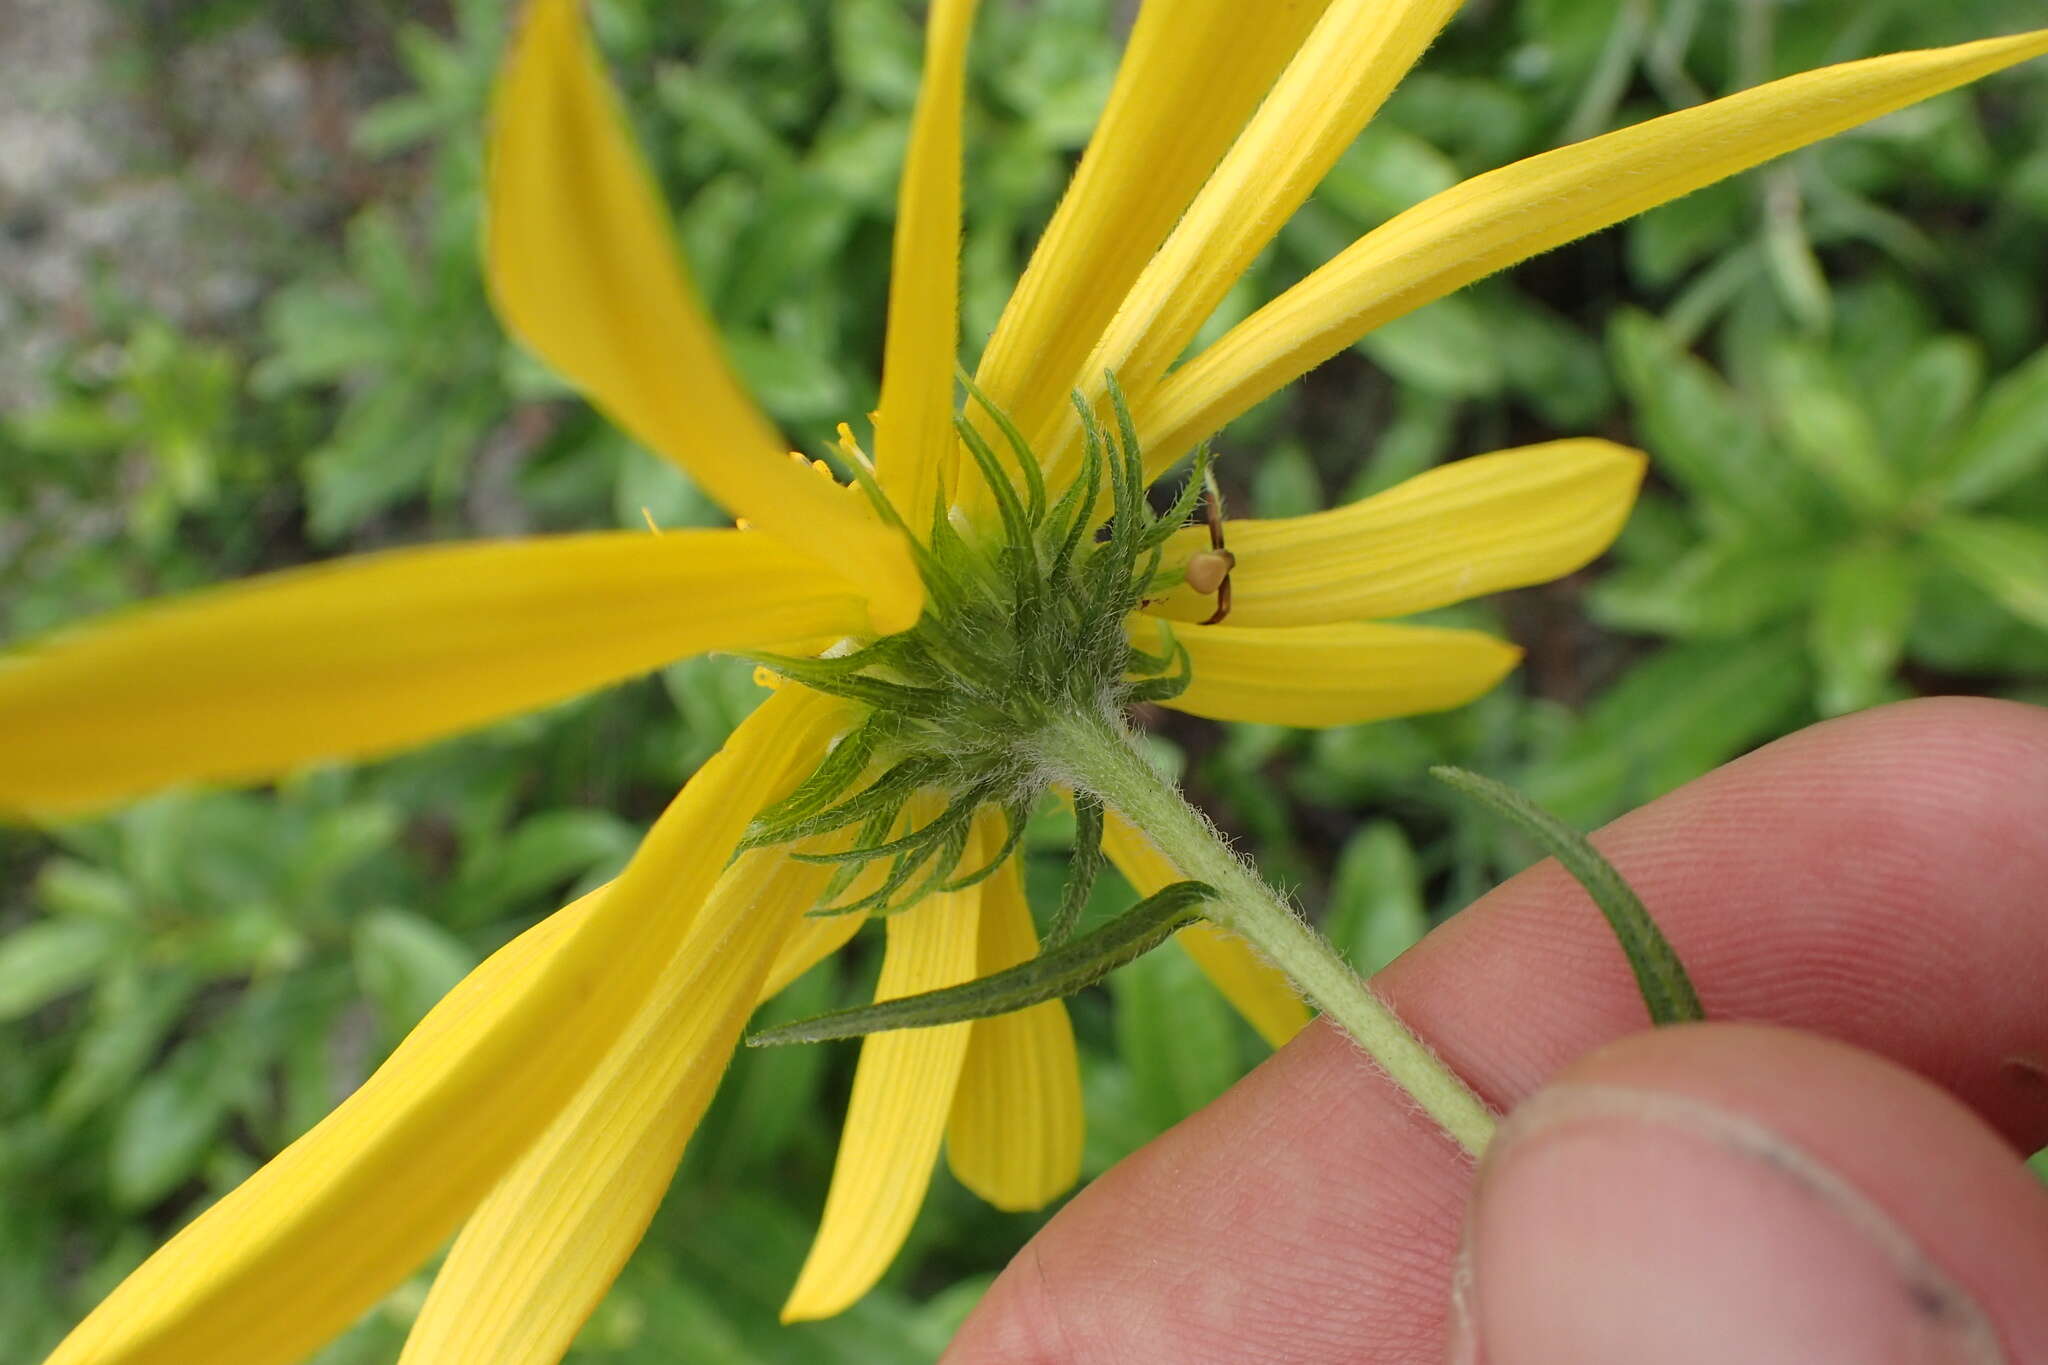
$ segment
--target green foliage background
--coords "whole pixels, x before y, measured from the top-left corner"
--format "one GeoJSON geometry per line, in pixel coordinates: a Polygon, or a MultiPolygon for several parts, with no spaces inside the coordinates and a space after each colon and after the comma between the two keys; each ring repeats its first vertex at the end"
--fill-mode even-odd
{"type": "MultiPolygon", "coordinates": [[[[2040,62],[1701,193],[1391,324],[1229,430],[1220,471],[1234,507],[1282,516],[1361,496],[1444,459],[1561,434],[1607,434],[1652,452],[1653,485],[1610,562],[1565,582],[1444,614],[1505,629],[1531,651],[1515,682],[1450,716],[1317,734],[1155,717],[1155,735],[1196,794],[1369,970],[1533,855],[1423,775],[1437,761],[1491,772],[1587,827],[1815,718],[1928,691],[2048,699],[2048,71],[2040,62]]],[[[198,232],[231,245],[258,286],[231,306],[192,310],[110,249],[61,308],[18,301],[8,326],[40,329],[24,397],[0,417],[0,639],[14,640],[122,602],[336,554],[439,537],[719,520],[698,489],[612,431],[503,340],[483,301],[476,260],[481,121],[508,10],[503,0],[425,6],[111,2],[87,97],[174,130],[133,168],[201,211],[198,232]],[[254,55],[310,81],[328,136],[301,161],[221,132],[221,92],[195,101],[192,71],[254,55]]],[[[33,1359],[150,1248],[335,1103],[480,955],[620,865],[654,811],[760,696],[742,665],[710,659],[376,766],[320,768],[262,793],[178,793],[50,833],[0,832],[0,1359],[33,1359]]],[[[918,23],[906,0],[598,0],[598,24],[679,213],[686,251],[747,379],[795,441],[820,449],[833,423],[873,406],[896,172],[918,68],[918,23]]],[[[2040,0],[1837,6],[1746,0],[1504,0],[1472,4],[1218,314],[1219,329],[1403,206],[1502,161],[1822,62],[2048,22],[2040,0]]],[[[823,1198],[852,1048],[747,1054],[735,1068],[645,1246],[577,1348],[586,1361],[862,1362],[927,1359],[1038,1218],[992,1213],[942,1175],[887,1284],[839,1321],[789,1330],[773,1323],[823,1198]]],[[[988,0],[973,77],[964,306],[969,346],[987,334],[1106,92],[1123,7],[1104,0],[988,0]]],[[[1091,1175],[1224,1089],[1260,1050],[1179,953],[1163,951],[1073,1002],[1088,1074],[1091,1175]]],[[[785,1018],[857,999],[874,968],[859,952],[804,979],[771,1013],[785,1018]]],[[[390,1360],[425,1279],[416,1279],[321,1359],[390,1360]]],[[[1055,873],[1065,831],[1052,819],[1033,830],[1034,873],[1055,873]]]]}

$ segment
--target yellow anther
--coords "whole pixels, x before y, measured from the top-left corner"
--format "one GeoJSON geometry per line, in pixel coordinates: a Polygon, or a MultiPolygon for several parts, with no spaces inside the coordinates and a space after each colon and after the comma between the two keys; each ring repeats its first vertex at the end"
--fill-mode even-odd
{"type": "Polygon", "coordinates": [[[753,680],[758,686],[771,690],[776,690],[780,685],[782,680],[780,676],[765,666],[757,665],[754,669],[752,674],[753,680]]]}
{"type": "Polygon", "coordinates": [[[737,517],[735,520],[735,529],[742,531],[749,531],[753,529],[748,519],[744,517],[737,517]]]}
{"type": "Polygon", "coordinates": [[[1204,595],[1216,592],[1235,566],[1235,556],[1227,550],[1203,550],[1190,557],[1185,570],[1185,582],[1192,591],[1204,595]]]}

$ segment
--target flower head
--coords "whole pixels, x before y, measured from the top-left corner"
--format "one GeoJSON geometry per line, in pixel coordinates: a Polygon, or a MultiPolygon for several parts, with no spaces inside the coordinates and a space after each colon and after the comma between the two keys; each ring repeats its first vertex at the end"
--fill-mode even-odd
{"type": "MultiPolygon", "coordinates": [[[[146,1262],[59,1349],[53,1361],[291,1361],[339,1330],[459,1229],[405,1358],[547,1360],[558,1357],[639,1239],[755,1003],[886,912],[882,998],[961,983],[1031,958],[1039,938],[1011,853],[1028,804],[1063,775],[1032,740],[1051,720],[1154,700],[1201,716],[1329,726],[1461,704],[1499,681],[1518,654],[1490,636],[1383,620],[1575,570],[1612,540],[1643,472],[1640,455],[1599,440],[1564,441],[1462,460],[1353,506],[1294,520],[1182,527],[1202,485],[1155,514],[1143,490],[1238,414],[1378,324],[1501,267],[1812,140],[2048,49],[2043,33],[1826,68],[1537,157],[1448,190],[1389,221],[1188,360],[1196,329],[1457,9],[1455,0],[1152,0],[1142,9],[1102,124],[983,356],[966,412],[955,403],[962,93],[973,0],[935,0],[902,188],[874,457],[845,438],[849,488],[794,459],[730,373],[675,253],[660,197],[634,149],[574,0],[533,0],[494,105],[487,254],[491,295],[510,329],[622,427],[682,467],[751,529],[594,535],[401,551],[201,594],[26,646],[0,671],[0,811],[60,816],[181,780],[255,781],[317,758],[383,754],[714,649],[758,657],[781,681],[659,819],[623,875],[500,950],[448,996],[355,1095],[146,1262]]],[[[942,1143],[963,1182],[1006,1208],[1045,1203],[1077,1174],[1081,1117],[1072,1037],[1060,1004],[876,1037],[865,1041],[833,1187],[789,1316],[835,1312],[874,1283],[907,1233],[942,1143]]],[[[1306,1018],[1299,1000],[1238,942],[1198,926],[1182,939],[1269,1038],[1282,1039],[1306,1018]]],[[[1098,807],[1107,850],[1144,894],[1179,876],[1141,829],[1098,807]]]]}

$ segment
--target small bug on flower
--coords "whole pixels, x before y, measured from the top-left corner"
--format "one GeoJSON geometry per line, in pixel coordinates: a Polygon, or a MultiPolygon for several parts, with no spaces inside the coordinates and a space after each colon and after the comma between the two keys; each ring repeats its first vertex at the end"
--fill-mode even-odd
{"type": "Polygon", "coordinates": [[[1205,475],[1204,518],[1209,531],[1210,549],[1191,555],[1184,572],[1184,582],[1193,591],[1204,595],[1214,592],[1217,597],[1217,608],[1202,624],[1217,624],[1228,615],[1231,605],[1231,573],[1235,566],[1235,556],[1225,547],[1223,498],[1212,472],[1205,475]]]}

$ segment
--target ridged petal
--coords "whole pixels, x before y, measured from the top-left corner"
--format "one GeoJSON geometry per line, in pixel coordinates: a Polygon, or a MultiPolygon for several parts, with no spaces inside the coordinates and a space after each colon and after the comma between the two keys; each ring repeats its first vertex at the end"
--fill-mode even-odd
{"type": "MultiPolygon", "coordinates": [[[[1334,0],[1179,222],[1135,282],[1070,384],[1091,397],[1102,392],[1104,370],[1113,371],[1124,390],[1142,402],[1239,278],[1306,198],[1458,8],[1462,0],[1334,0]]],[[[1072,440],[1054,436],[1045,446],[1054,480],[1076,467],[1072,440]]]]}
{"type": "MultiPolygon", "coordinates": [[[[780,992],[814,966],[850,941],[867,921],[867,915],[860,913],[803,917],[787,934],[760,988],[758,999],[764,1002],[780,992]]],[[[859,892],[850,892],[842,899],[858,899],[859,892]]]]}
{"type": "MultiPolygon", "coordinates": [[[[1285,976],[1239,938],[1206,921],[1182,929],[1175,938],[1227,1000],[1268,1044],[1277,1049],[1309,1023],[1310,1010],[1285,976]]],[[[1105,822],[1104,841],[1106,855],[1142,898],[1185,878],[1162,852],[1118,812],[1110,811],[1105,822]]]]}
{"type": "Polygon", "coordinates": [[[1041,436],[1066,413],[1072,379],[1130,287],[1323,11],[1329,0],[1146,0],[1138,14],[1106,106],[1071,184],[1047,227],[984,352],[976,381],[1026,434],[1041,436]]]}
{"type": "Polygon", "coordinates": [[[829,868],[790,860],[778,849],[752,851],[727,870],[659,978],[646,1004],[568,1106],[462,1227],[408,1338],[400,1365],[486,1360],[494,1365],[550,1365],[559,1360],[637,1245],[670,1183],[683,1150],[723,1074],[771,959],[830,876],[829,868]]]}
{"type": "MultiPolygon", "coordinates": [[[[928,1189],[973,1027],[967,1022],[873,1034],[863,1040],[839,1151],[817,1237],[781,1315],[786,1322],[828,1317],[848,1307],[876,1283],[900,1249],[928,1189]]],[[[886,953],[874,998],[884,1000],[966,982],[976,974],[980,887],[933,895],[914,907],[886,917],[886,953]]],[[[966,863],[975,860],[980,840],[970,840],[966,863]]]]}
{"type": "Polygon", "coordinates": [[[0,661],[0,813],[74,813],[175,782],[254,780],[278,775],[310,760],[378,755],[552,703],[704,650],[763,647],[796,637],[864,628],[862,600],[848,583],[769,539],[735,531],[678,531],[658,535],[624,532],[392,551],[268,576],[135,609],[54,635],[0,661]]]}
{"type": "MultiPolygon", "coordinates": [[[[1627,518],[1648,461],[1640,452],[1599,439],[1558,441],[1463,459],[1435,468],[1349,506],[1283,520],[1234,520],[1226,523],[1227,546],[1236,558],[1228,625],[1286,626],[1407,615],[1494,592],[1552,580],[1579,569],[1608,547],[1627,518]]],[[[1147,611],[1176,620],[1201,622],[1213,612],[1216,598],[1182,588],[1147,611]]],[[[1176,535],[1168,555],[1186,555],[1209,546],[1207,530],[1193,528],[1176,535]]]]}
{"type": "MultiPolygon", "coordinates": [[[[1335,726],[1450,709],[1467,703],[1495,686],[1521,658],[1520,649],[1478,631],[1369,623],[1344,623],[1313,626],[1265,627],[1174,625],[1171,632],[1191,655],[1193,680],[1183,693],[1161,704],[1207,718],[1306,727],[1335,726]]],[[[1164,649],[1166,622],[1134,616],[1126,623],[1134,642],[1152,653],[1164,649]]]]}
{"type": "MultiPolygon", "coordinates": [[[[948,1165],[963,1185],[994,1206],[1010,1211],[1038,1209],[1069,1189],[1079,1177],[1084,1133],[1081,1083],[1072,1027],[1064,1003],[1056,999],[1013,1013],[974,1022],[946,1133],[948,1165]]],[[[1013,858],[983,884],[978,974],[985,976],[1011,968],[1037,955],[1039,946],[1017,859],[1013,858]]]]}
{"type": "Polygon", "coordinates": [[[1160,470],[1252,405],[1381,324],[1496,271],[1775,157],[2048,51],[2048,30],[1943,48],[1895,54],[1809,71],[1521,161],[1445,190],[1385,223],[1242,323],[1168,379],[1144,407],[1141,422],[1149,466],[1160,470]]]}
{"type": "Polygon", "coordinates": [[[374,1075],[327,1118],[188,1226],[132,1274],[62,1343],[46,1365],[181,1365],[217,1361],[264,1365],[297,1361],[347,1325],[423,1261],[550,1125],[636,1015],[715,883],[748,818],[814,765],[849,716],[841,704],[786,686],[753,713],[671,804],[619,879],[495,954],[436,1007],[374,1075]]]}
{"type": "Polygon", "coordinates": [[[575,0],[533,0],[501,76],[493,105],[487,193],[486,276],[493,300],[507,327],[635,437],[683,467],[729,510],[798,551],[855,576],[870,596],[876,630],[892,633],[914,622],[923,602],[922,586],[902,537],[880,524],[857,494],[831,484],[788,456],[786,445],[737,383],[680,262],[665,205],[639,154],[575,0]]]}
{"type": "Polygon", "coordinates": [[[958,361],[962,148],[961,131],[967,49],[976,0],[934,0],[928,19],[924,69],[898,194],[881,395],[877,420],[877,476],[915,534],[926,535],[940,500],[948,494],[953,483],[955,371],[958,361]]]}

